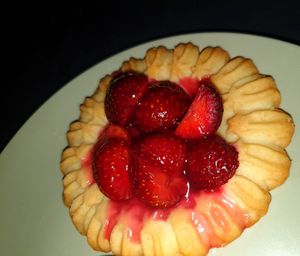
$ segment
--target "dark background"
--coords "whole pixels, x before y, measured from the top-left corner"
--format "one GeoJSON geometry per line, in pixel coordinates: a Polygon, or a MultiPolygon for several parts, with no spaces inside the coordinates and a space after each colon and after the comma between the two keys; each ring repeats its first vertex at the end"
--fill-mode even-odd
{"type": "Polygon", "coordinates": [[[230,1],[172,1],[125,1],[119,2],[110,0],[96,6],[89,3],[73,3],[67,6],[44,2],[30,6],[17,4],[1,10],[2,14],[2,41],[5,45],[2,49],[2,59],[3,71],[1,87],[1,121],[0,152],[26,120],[55,92],[76,76],[98,62],[127,48],[153,39],[185,33],[214,31],[233,32],[242,32],[261,35],[287,41],[299,45],[300,41],[300,7],[298,1],[241,1],[237,3],[230,1]]]}

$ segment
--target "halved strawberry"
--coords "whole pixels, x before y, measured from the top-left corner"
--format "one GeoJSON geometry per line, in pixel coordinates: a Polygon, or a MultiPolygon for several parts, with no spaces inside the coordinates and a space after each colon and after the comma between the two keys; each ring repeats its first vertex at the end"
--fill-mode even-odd
{"type": "Polygon", "coordinates": [[[189,96],[194,97],[197,92],[198,89],[200,84],[199,80],[197,79],[186,77],[188,78],[184,78],[179,81],[179,85],[189,96]]]}
{"type": "Polygon", "coordinates": [[[224,139],[217,135],[213,135],[204,139],[191,141],[189,143],[189,154],[187,154],[187,161],[186,174],[191,187],[192,188],[197,190],[206,189],[213,189],[218,187],[226,183],[234,174],[239,165],[238,158],[238,153],[234,147],[226,142],[224,139]]]}
{"type": "Polygon", "coordinates": [[[185,157],[185,144],[171,133],[157,133],[153,134],[148,134],[144,137],[135,143],[132,149],[133,162],[132,173],[131,177],[133,181],[135,196],[147,205],[158,208],[167,208],[175,205],[183,198],[187,191],[187,182],[183,174],[185,157]]]}
{"type": "Polygon", "coordinates": [[[201,83],[196,95],[189,109],[184,117],[178,126],[175,132],[177,135],[183,138],[190,139],[201,138],[207,136],[216,132],[221,123],[223,112],[223,107],[222,98],[213,86],[206,83],[201,83]]]}
{"type": "Polygon", "coordinates": [[[138,129],[143,132],[159,131],[171,129],[175,128],[179,122],[186,112],[190,104],[190,98],[178,85],[168,81],[161,81],[151,84],[151,85],[140,101],[135,111],[134,122],[138,129]]]}
{"type": "Polygon", "coordinates": [[[93,166],[93,175],[96,182],[101,192],[111,199],[114,200],[126,200],[132,198],[132,186],[129,177],[129,172],[131,169],[131,161],[130,148],[127,141],[118,139],[111,139],[97,148],[94,153],[93,166]]]}
{"type": "Polygon", "coordinates": [[[147,75],[132,73],[127,73],[122,75],[117,76],[112,82],[105,99],[105,112],[109,121],[115,123],[123,125],[127,124],[138,102],[145,93],[149,86],[148,79],[147,75]]]}

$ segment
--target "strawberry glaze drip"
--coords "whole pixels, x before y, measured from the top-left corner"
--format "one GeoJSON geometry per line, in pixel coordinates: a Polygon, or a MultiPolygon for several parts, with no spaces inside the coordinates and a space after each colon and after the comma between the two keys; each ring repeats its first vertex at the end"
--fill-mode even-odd
{"type": "Polygon", "coordinates": [[[240,230],[241,231],[245,229],[245,221],[247,214],[240,209],[232,199],[229,199],[226,193],[226,185],[217,191],[202,191],[196,195],[197,205],[190,213],[191,220],[198,233],[205,245],[209,248],[214,248],[223,246],[225,243],[222,238],[218,233],[226,234],[230,232],[231,224],[225,215],[229,215],[232,219],[235,224],[237,224],[240,230]],[[216,226],[218,230],[216,233],[216,226]]]}
{"type": "Polygon", "coordinates": [[[119,202],[110,200],[108,205],[107,222],[108,224],[105,233],[105,239],[109,240],[113,229],[116,223],[122,223],[126,227],[127,233],[127,238],[133,242],[140,243],[140,233],[142,229],[144,221],[148,219],[166,221],[172,209],[171,208],[162,210],[163,209],[157,209],[151,208],[145,205],[135,198],[124,202],[119,202]]]}
{"type": "MultiPolygon", "coordinates": [[[[88,186],[94,185],[95,181],[93,177],[92,164],[92,152],[89,152],[83,159],[81,159],[82,166],[84,171],[85,171],[86,175],[87,181],[88,186]]],[[[90,150],[92,151],[94,149],[90,150]]]]}
{"type": "MultiPolygon", "coordinates": [[[[145,222],[151,220],[166,221],[171,213],[177,209],[186,211],[187,215],[202,241],[206,244],[207,248],[219,247],[223,245],[224,241],[216,234],[212,221],[225,232],[230,231],[230,225],[218,207],[213,207],[218,204],[231,218],[238,226],[242,232],[247,227],[251,226],[251,214],[241,209],[236,203],[226,192],[226,184],[214,190],[210,190],[194,191],[189,188],[185,196],[176,206],[165,209],[158,209],[147,206],[135,198],[125,201],[117,201],[109,200],[105,223],[106,223],[105,235],[105,239],[109,240],[112,232],[116,224],[119,223],[126,229],[127,239],[134,243],[140,243],[141,239],[140,235],[145,222]],[[205,213],[208,206],[210,210],[209,214],[205,213]],[[205,202],[204,204],[200,202],[205,202]]],[[[96,182],[93,177],[92,164],[92,149],[82,161],[82,166],[87,175],[88,184],[91,185],[96,182]]]]}
{"type": "Polygon", "coordinates": [[[171,213],[177,209],[184,210],[188,215],[192,224],[201,238],[208,248],[223,246],[224,242],[216,233],[213,225],[210,220],[214,220],[214,224],[218,225],[223,231],[225,233],[230,231],[230,224],[224,216],[222,212],[218,207],[214,207],[214,204],[220,205],[239,227],[241,231],[250,225],[248,224],[249,213],[245,212],[239,208],[233,200],[229,198],[226,192],[226,185],[220,189],[213,191],[202,191],[198,192],[190,191],[186,196],[177,206],[165,209],[157,209],[146,206],[137,199],[133,199],[123,202],[119,202],[110,200],[109,203],[106,221],[107,225],[105,233],[105,239],[109,240],[113,229],[117,223],[119,223],[126,227],[127,235],[127,239],[134,243],[140,243],[140,237],[141,231],[145,223],[150,220],[166,221],[171,213]],[[202,200],[206,201],[205,206],[210,208],[209,214],[203,214],[203,210],[199,204],[202,200]]]}

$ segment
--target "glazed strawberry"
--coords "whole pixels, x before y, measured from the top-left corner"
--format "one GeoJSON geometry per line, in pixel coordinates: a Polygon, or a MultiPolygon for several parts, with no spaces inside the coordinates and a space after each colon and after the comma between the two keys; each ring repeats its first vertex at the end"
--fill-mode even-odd
{"type": "Polygon", "coordinates": [[[129,141],[130,137],[129,138],[129,134],[127,130],[121,126],[113,124],[109,124],[109,125],[105,127],[105,129],[101,132],[100,137],[104,136],[110,139],[120,139],[124,140],[129,141]]]}
{"type": "Polygon", "coordinates": [[[101,147],[105,144],[110,140],[113,139],[117,139],[124,140],[128,142],[130,142],[130,136],[127,130],[121,126],[112,124],[108,124],[100,134],[98,138],[98,140],[95,146],[95,150],[96,150],[101,147]]]}
{"type": "Polygon", "coordinates": [[[129,177],[129,172],[131,168],[131,161],[130,148],[127,141],[118,139],[110,139],[105,143],[97,147],[94,153],[93,166],[93,175],[96,182],[101,192],[111,199],[116,200],[126,200],[132,198],[132,186],[129,177]]]}
{"type": "Polygon", "coordinates": [[[135,126],[133,122],[130,122],[126,127],[126,129],[132,138],[136,138],[140,136],[142,134],[141,131],[138,130],[136,126],[135,126]]]}
{"type": "Polygon", "coordinates": [[[183,173],[185,158],[186,151],[186,147],[185,143],[171,132],[159,132],[155,133],[147,134],[136,142],[133,148],[133,153],[135,157],[143,158],[150,163],[169,175],[179,175],[183,173]]]}
{"type": "Polygon", "coordinates": [[[238,158],[238,153],[234,147],[226,142],[224,139],[217,135],[213,135],[201,140],[190,141],[189,149],[189,153],[187,155],[187,163],[186,174],[191,187],[192,188],[197,190],[204,189],[213,189],[218,187],[226,183],[234,174],[239,165],[238,158]]]}
{"type": "Polygon", "coordinates": [[[145,93],[149,85],[147,76],[142,74],[128,73],[121,75],[117,76],[112,82],[105,99],[105,112],[109,121],[115,123],[123,125],[127,124],[138,102],[145,93]]]}
{"type": "Polygon", "coordinates": [[[158,208],[167,208],[176,205],[185,195],[187,191],[187,183],[183,174],[185,158],[185,144],[171,133],[156,133],[154,134],[149,134],[137,141],[133,147],[132,152],[133,159],[132,178],[134,186],[134,193],[139,199],[147,205],[158,208]]]}
{"type": "Polygon", "coordinates": [[[200,84],[199,80],[191,78],[183,78],[185,79],[181,79],[179,83],[180,87],[189,95],[192,97],[194,97],[198,90],[200,84]]]}
{"type": "Polygon", "coordinates": [[[171,82],[167,81],[161,81],[155,83],[151,85],[140,101],[136,109],[134,118],[135,124],[139,130],[143,132],[160,131],[175,128],[179,122],[186,112],[190,104],[190,97],[177,85],[171,82]]]}
{"type": "Polygon", "coordinates": [[[149,165],[151,164],[145,165],[140,163],[135,171],[135,178],[134,189],[136,196],[140,200],[145,204],[151,207],[160,208],[168,208],[174,206],[184,197],[187,192],[187,183],[184,177],[174,177],[172,178],[165,173],[160,171],[159,168],[149,165]]]}
{"type": "Polygon", "coordinates": [[[215,133],[220,125],[222,119],[223,111],[223,105],[221,97],[213,86],[209,85],[205,82],[200,85],[196,95],[189,109],[179,125],[178,126],[175,132],[177,135],[183,138],[190,139],[201,138],[211,134],[215,133]]]}

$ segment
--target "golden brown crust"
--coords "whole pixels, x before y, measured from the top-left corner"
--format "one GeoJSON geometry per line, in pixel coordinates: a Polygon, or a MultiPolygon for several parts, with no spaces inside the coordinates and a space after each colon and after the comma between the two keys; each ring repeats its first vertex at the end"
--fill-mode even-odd
{"type": "Polygon", "coordinates": [[[162,46],[155,48],[153,48],[147,51],[145,58],[146,66],[145,74],[147,74],[149,78],[151,78],[157,80],[167,80],[170,78],[170,74],[172,65],[173,57],[173,51],[166,48],[162,46]]]}
{"type": "Polygon", "coordinates": [[[278,109],[275,110],[270,109],[266,110],[260,110],[254,111],[244,115],[238,113],[228,121],[228,128],[226,136],[226,139],[231,142],[235,142],[239,138],[245,142],[249,143],[253,143],[263,145],[271,147],[276,146],[283,148],[287,147],[289,145],[292,136],[294,132],[294,126],[292,118],[286,113],[278,109]]]}
{"type": "Polygon", "coordinates": [[[87,236],[88,242],[93,249],[107,252],[111,251],[118,255],[205,255],[214,243],[225,245],[239,236],[245,227],[251,226],[256,222],[267,212],[271,197],[268,191],[282,184],[289,175],[290,161],[285,150],[291,140],[294,130],[293,120],[288,114],[280,110],[280,93],[273,78],[269,76],[261,75],[252,60],[239,56],[231,59],[228,52],[219,47],[207,47],[200,51],[198,47],[190,43],[177,45],[174,49],[168,49],[163,46],[149,49],[143,59],[131,58],[122,64],[119,71],[144,73],[148,75],[150,79],[161,80],[169,80],[177,82],[184,78],[200,79],[207,75],[211,75],[211,80],[222,95],[224,107],[223,119],[218,133],[231,143],[234,143],[239,153],[239,159],[240,165],[235,175],[224,187],[225,193],[234,203],[237,211],[245,213],[246,219],[236,218],[234,213],[219,201],[211,197],[200,197],[196,202],[195,210],[199,219],[205,222],[207,232],[210,236],[200,235],[195,226],[195,220],[191,221],[191,212],[183,209],[174,209],[166,221],[161,221],[149,219],[145,222],[141,232],[141,243],[134,243],[130,241],[126,227],[122,220],[118,220],[113,229],[109,240],[106,239],[105,232],[107,225],[107,210],[109,199],[103,195],[95,184],[91,185],[88,175],[89,171],[84,164],[86,157],[96,141],[99,134],[108,122],[105,115],[104,104],[106,92],[110,85],[112,79],[110,75],[104,77],[93,95],[85,99],[84,103],[80,107],[80,116],[79,120],[71,124],[67,136],[69,147],[65,149],[62,155],[60,168],[64,176],[63,182],[64,188],[64,202],[70,209],[70,214],[74,224],[80,233],[87,236]],[[220,219],[229,224],[227,229],[222,228],[218,223],[220,219]]]}
{"type": "Polygon", "coordinates": [[[176,239],[178,244],[179,250],[184,255],[205,255],[208,251],[208,249],[206,245],[202,240],[199,235],[189,217],[184,210],[176,210],[178,211],[172,213],[169,218],[170,223],[172,226],[175,233],[176,239]],[[187,237],[189,242],[187,244],[187,237]]]}
{"type": "Polygon", "coordinates": [[[198,58],[199,52],[199,51],[198,47],[190,43],[184,45],[182,44],[176,46],[173,53],[173,57],[172,62],[170,75],[169,80],[173,81],[178,83],[182,78],[191,77],[198,58]]]}
{"type": "Polygon", "coordinates": [[[271,196],[269,192],[263,189],[258,185],[250,180],[236,174],[232,179],[230,179],[227,185],[228,193],[237,203],[240,207],[250,213],[250,217],[248,219],[249,223],[247,224],[250,226],[257,222],[261,217],[265,215],[268,209],[269,204],[271,200],[271,196]]]}
{"type": "Polygon", "coordinates": [[[230,57],[228,53],[223,49],[219,47],[206,47],[200,52],[199,57],[196,64],[194,68],[193,77],[199,79],[199,80],[203,77],[205,76],[214,74],[218,72],[230,59],[230,57]]]}
{"type": "Polygon", "coordinates": [[[228,93],[233,86],[240,81],[245,78],[249,76],[255,75],[259,73],[256,67],[252,61],[252,60],[244,58],[245,57],[237,57],[232,59],[227,63],[216,73],[211,76],[211,80],[213,83],[218,89],[221,94],[228,93]]]}
{"type": "Polygon", "coordinates": [[[261,187],[266,190],[271,190],[280,185],[288,178],[291,162],[285,150],[279,147],[270,147],[258,144],[247,143],[240,140],[235,143],[239,153],[239,167],[237,171],[237,174],[244,176],[257,184],[261,187]]]}

